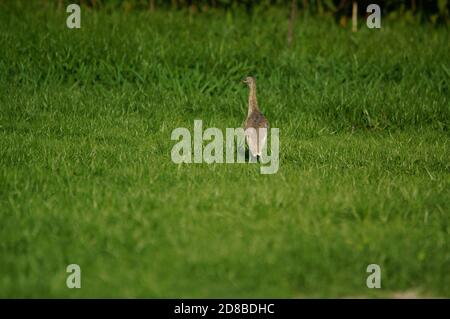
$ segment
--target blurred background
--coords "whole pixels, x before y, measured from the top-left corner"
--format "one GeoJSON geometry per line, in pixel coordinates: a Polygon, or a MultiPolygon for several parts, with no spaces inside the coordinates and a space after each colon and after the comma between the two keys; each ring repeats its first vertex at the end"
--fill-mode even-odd
{"type": "Polygon", "coordinates": [[[257,12],[268,8],[272,6],[276,6],[290,8],[296,7],[301,11],[322,16],[334,16],[341,24],[346,25],[348,20],[352,13],[353,5],[355,2],[360,8],[357,15],[363,16],[367,15],[365,9],[369,4],[374,3],[379,5],[382,9],[382,14],[388,18],[396,18],[401,17],[410,21],[428,21],[434,23],[448,23],[449,15],[448,0],[382,0],[378,1],[362,0],[254,0],[134,0],[78,0],[74,1],[54,0],[42,0],[43,3],[57,2],[57,5],[62,6],[68,3],[77,3],[93,9],[115,9],[120,8],[127,11],[130,10],[189,10],[196,13],[205,12],[209,10],[235,10],[244,9],[249,13],[257,12]]]}

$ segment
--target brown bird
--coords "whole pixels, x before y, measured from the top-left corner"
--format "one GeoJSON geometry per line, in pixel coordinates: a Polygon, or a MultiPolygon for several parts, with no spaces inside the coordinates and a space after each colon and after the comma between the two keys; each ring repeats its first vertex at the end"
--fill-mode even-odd
{"type": "Polygon", "coordinates": [[[247,118],[245,122],[246,140],[249,147],[250,152],[253,157],[261,156],[263,147],[265,146],[267,139],[267,132],[269,125],[268,121],[265,117],[261,112],[258,106],[256,95],[256,82],[254,78],[249,76],[242,81],[247,84],[249,88],[248,113],[247,118]],[[254,130],[250,129],[253,128],[254,130]]]}

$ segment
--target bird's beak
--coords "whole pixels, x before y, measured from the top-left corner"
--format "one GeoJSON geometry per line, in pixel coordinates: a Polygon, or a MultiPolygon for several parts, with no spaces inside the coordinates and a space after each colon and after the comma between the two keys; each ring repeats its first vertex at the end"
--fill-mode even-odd
{"type": "Polygon", "coordinates": [[[243,78],[240,82],[242,83],[240,84],[246,84],[246,80],[244,79],[243,78]]]}

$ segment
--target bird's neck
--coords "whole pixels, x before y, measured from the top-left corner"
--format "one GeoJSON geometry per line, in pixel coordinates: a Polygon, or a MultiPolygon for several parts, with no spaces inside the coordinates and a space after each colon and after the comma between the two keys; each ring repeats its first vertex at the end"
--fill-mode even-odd
{"type": "Polygon", "coordinates": [[[253,83],[252,85],[250,85],[248,108],[248,115],[249,115],[254,111],[255,111],[259,110],[257,101],[256,92],[256,87],[253,83]]]}

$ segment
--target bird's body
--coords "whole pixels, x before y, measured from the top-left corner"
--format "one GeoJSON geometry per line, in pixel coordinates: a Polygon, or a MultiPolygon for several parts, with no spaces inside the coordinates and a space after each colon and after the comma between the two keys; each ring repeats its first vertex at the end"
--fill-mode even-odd
{"type": "Polygon", "coordinates": [[[267,132],[269,125],[268,121],[265,117],[261,112],[258,105],[256,97],[256,83],[254,77],[247,77],[244,82],[248,85],[249,89],[248,114],[245,123],[246,139],[250,152],[253,157],[261,156],[262,152],[267,140],[267,132]]]}

